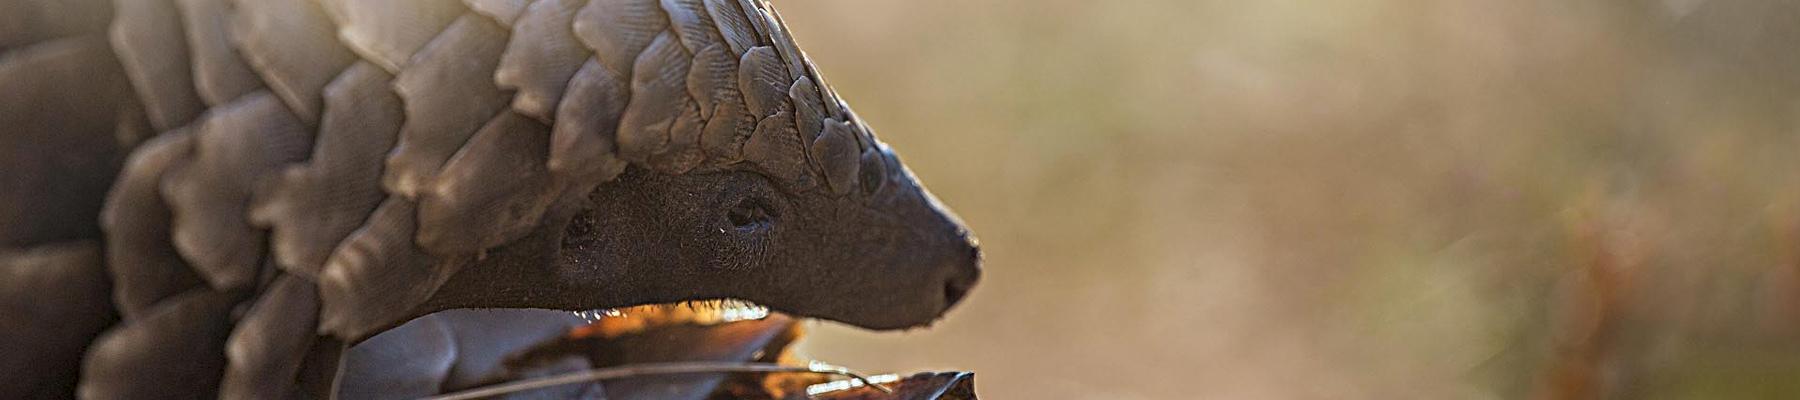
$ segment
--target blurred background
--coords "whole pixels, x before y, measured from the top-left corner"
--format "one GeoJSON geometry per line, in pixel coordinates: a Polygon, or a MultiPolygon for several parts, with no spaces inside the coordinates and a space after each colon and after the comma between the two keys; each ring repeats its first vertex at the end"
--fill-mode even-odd
{"type": "Polygon", "coordinates": [[[980,236],[987,256],[986,278],[970,300],[934,328],[906,333],[870,333],[828,324],[815,325],[806,350],[815,357],[868,371],[974,369],[983,396],[997,399],[1354,398],[1775,398],[1800,392],[1800,84],[1800,3],[1756,0],[1566,1],[1403,1],[776,0],[777,5],[832,84],[980,236]]]}

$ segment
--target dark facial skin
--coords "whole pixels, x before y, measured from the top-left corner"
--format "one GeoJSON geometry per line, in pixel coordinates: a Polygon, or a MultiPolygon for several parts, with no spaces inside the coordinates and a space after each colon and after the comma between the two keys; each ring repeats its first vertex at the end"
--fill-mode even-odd
{"type": "Polygon", "coordinates": [[[940,207],[890,155],[881,166],[867,170],[893,173],[864,174],[858,187],[839,197],[827,190],[787,188],[753,171],[731,171],[670,176],[635,167],[588,195],[589,203],[552,217],[536,234],[494,251],[456,276],[434,299],[429,310],[456,308],[478,303],[488,307],[587,309],[722,298],[749,300],[789,314],[832,320],[870,329],[901,329],[929,324],[964,297],[979,278],[980,253],[965,227],[940,207]]]}

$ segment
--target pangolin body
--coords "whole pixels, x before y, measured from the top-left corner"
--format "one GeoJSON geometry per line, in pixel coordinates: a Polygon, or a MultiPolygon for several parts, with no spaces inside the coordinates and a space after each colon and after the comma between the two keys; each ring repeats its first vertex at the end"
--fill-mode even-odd
{"type": "MultiPolygon", "coordinates": [[[[0,323],[1,398],[65,397],[75,381],[83,398],[152,398],[173,397],[272,398],[327,393],[339,354],[350,344],[412,318],[458,273],[490,257],[490,251],[530,237],[549,221],[566,221],[589,205],[589,194],[632,168],[668,177],[750,171],[790,191],[875,199],[887,191],[915,189],[910,176],[823,82],[766,4],[750,0],[0,0],[0,142],[0,167],[7,170],[0,195],[0,323]]],[[[502,306],[562,307],[524,295],[502,306]]],[[[952,285],[950,303],[962,294],[952,285]]]]}

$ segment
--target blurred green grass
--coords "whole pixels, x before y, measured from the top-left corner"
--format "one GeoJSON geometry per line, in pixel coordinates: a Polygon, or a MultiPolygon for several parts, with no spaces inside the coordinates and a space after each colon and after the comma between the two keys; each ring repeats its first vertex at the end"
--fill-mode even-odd
{"type": "Polygon", "coordinates": [[[987,253],[987,275],[969,302],[931,330],[880,335],[823,325],[806,344],[813,356],[868,370],[973,369],[984,395],[999,398],[1551,398],[1575,394],[1556,384],[1559,371],[1599,371],[1583,381],[1607,398],[1757,398],[1798,389],[1788,379],[1800,375],[1800,67],[1800,7],[1777,1],[1568,2],[1551,0],[1418,2],[1397,0],[1320,1],[782,0],[776,2],[827,78],[932,189],[976,230],[987,253]]]}

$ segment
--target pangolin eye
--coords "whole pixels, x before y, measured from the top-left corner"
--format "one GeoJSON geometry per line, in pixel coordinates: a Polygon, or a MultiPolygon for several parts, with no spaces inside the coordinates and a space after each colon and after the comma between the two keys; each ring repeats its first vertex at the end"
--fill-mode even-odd
{"type": "Polygon", "coordinates": [[[749,232],[768,229],[774,222],[774,215],[762,200],[754,198],[747,198],[731,208],[727,214],[727,219],[740,232],[749,232]]]}

